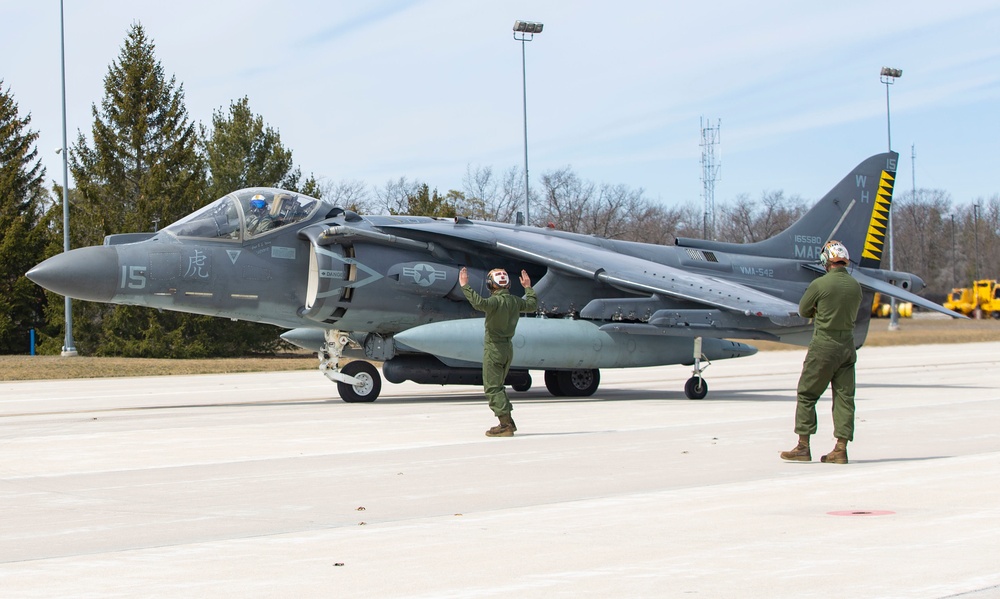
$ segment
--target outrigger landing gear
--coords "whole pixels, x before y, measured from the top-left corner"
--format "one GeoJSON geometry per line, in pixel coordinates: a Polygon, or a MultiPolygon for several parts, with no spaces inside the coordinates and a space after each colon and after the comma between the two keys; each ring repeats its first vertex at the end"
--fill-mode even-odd
{"type": "Polygon", "coordinates": [[[320,360],[319,369],[328,379],[337,383],[339,393],[343,401],[351,403],[360,402],[372,402],[376,400],[381,391],[381,379],[377,369],[370,363],[363,361],[353,361],[345,365],[343,369],[338,368],[345,347],[350,341],[348,336],[337,330],[328,330],[324,332],[325,341],[318,355],[320,360]]]}
{"type": "Polygon", "coordinates": [[[708,388],[707,382],[702,378],[702,372],[711,364],[702,353],[702,337],[694,337],[693,364],[693,376],[686,381],[685,388],[685,394],[690,399],[702,399],[707,396],[708,388]],[[701,360],[705,360],[706,364],[702,367],[701,360]]]}

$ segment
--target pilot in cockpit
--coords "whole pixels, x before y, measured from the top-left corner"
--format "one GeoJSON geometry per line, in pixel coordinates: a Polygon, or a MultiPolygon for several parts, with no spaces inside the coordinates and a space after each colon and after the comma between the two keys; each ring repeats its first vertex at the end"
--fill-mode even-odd
{"type": "Polygon", "coordinates": [[[255,194],[249,203],[247,222],[247,230],[250,235],[256,235],[271,229],[275,226],[274,220],[269,213],[269,208],[264,196],[261,194],[255,194]]]}

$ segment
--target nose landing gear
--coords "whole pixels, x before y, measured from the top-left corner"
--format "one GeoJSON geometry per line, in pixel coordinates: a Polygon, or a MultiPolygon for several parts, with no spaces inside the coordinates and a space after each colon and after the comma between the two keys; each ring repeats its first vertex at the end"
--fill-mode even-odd
{"type": "Polygon", "coordinates": [[[376,367],[368,362],[361,360],[351,361],[341,369],[339,365],[345,347],[350,341],[348,336],[337,330],[327,330],[324,334],[325,341],[318,355],[320,360],[319,369],[328,379],[337,383],[338,391],[343,400],[350,403],[365,402],[374,402],[381,392],[381,377],[376,367]]]}

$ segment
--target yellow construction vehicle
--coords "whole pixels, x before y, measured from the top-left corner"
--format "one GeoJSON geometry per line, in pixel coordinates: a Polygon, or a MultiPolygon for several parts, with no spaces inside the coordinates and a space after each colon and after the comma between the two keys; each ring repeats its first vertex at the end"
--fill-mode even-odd
{"type": "MultiPolygon", "coordinates": [[[[888,318],[891,314],[891,304],[888,300],[884,299],[880,293],[876,291],[872,305],[872,316],[878,318],[888,318]]],[[[896,301],[896,307],[898,316],[907,318],[912,317],[913,307],[912,303],[908,302],[896,301]]]]}
{"type": "Polygon", "coordinates": [[[981,313],[981,316],[991,316],[995,318],[1000,318],[1000,288],[996,279],[984,279],[973,282],[973,294],[975,298],[977,306],[981,313]]]}
{"type": "Polygon", "coordinates": [[[995,279],[981,279],[973,282],[972,288],[954,288],[943,305],[947,308],[966,315],[991,316],[995,318],[1000,318],[1000,286],[995,279]]]}
{"type": "Polygon", "coordinates": [[[945,308],[968,315],[975,307],[974,297],[971,288],[953,288],[949,294],[946,301],[942,304],[945,308]]]}

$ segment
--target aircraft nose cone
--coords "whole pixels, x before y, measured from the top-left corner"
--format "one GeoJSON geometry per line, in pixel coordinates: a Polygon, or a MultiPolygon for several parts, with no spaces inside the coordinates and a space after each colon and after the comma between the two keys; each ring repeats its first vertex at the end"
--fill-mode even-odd
{"type": "Polygon", "coordinates": [[[48,290],[71,298],[99,302],[109,302],[115,294],[118,277],[118,255],[115,247],[105,246],[93,246],[73,250],[52,257],[35,266],[25,274],[32,281],[48,290]]]}

